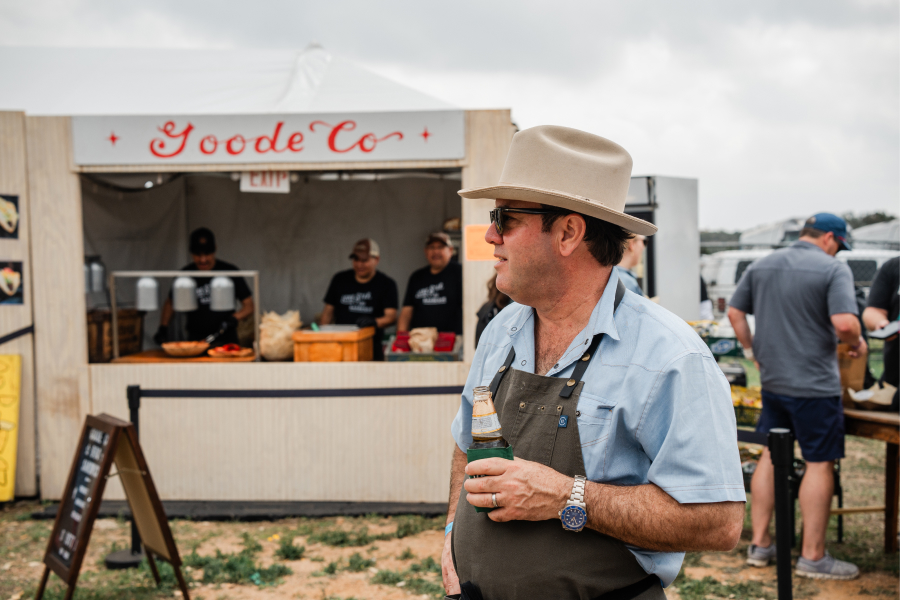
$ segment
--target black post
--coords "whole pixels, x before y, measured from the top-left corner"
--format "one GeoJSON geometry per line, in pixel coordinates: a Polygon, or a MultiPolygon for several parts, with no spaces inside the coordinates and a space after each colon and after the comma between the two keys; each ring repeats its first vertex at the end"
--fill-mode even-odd
{"type": "MultiPolygon", "coordinates": [[[[105,563],[108,569],[137,568],[144,559],[141,541],[134,515],[132,515],[131,526],[131,549],[114,552],[106,557],[105,563]]],[[[131,423],[134,425],[136,435],[139,431],[139,412],[141,400],[141,390],[139,385],[131,385],[126,388],[131,423]]]]}
{"type": "Polygon", "coordinates": [[[773,428],[768,433],[768,443],[774,470],[775,519],[777,553],[776,559],[777,569],[777,587],[779,600],[792,600],[791,545],[793,525],[791,515],[793,501],[791,493],[791,472],[793,468],[793,437],[789,429],[773,428]]]}

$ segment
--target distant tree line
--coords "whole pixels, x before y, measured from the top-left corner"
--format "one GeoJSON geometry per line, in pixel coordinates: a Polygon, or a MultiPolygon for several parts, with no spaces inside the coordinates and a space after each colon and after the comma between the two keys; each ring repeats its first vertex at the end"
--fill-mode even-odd
{"type": "Polygon", "coordinates": [[[842,216],[853,229],[882,222],[890,221],[898,218],[894,215],[891,215],[882,211],[876,211],[876,212],[861,214],[858,215],[851,212],[845,212],[842,216]]]}

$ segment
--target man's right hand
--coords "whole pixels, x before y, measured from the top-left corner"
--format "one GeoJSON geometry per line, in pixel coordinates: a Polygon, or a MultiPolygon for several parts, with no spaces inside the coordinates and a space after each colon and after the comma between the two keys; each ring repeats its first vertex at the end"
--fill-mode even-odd
{"type": "Polygon", "coordinates": [[[162,344],[168,341],[168,328],[164,325],[160,325],[157,331],[153,336],[153,340],[157,345],[162,346],[162,344]]]}
{"type": "Polygon", "coordinates": [[[451,540],[452,532],[446,535],[441,559],[442,573],[443,584],[447,595],[458,594],[461,592],[458,576],[453,565],[451,545],[451,540]]]}

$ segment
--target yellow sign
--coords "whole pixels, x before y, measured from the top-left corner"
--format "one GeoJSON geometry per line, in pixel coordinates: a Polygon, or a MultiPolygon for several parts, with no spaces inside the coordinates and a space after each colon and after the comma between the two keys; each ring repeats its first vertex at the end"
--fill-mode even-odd
{"type": "Polygon", "coordinates": [[[465,257],[467,261],[495,261],[494,255],[494,246],[488,243],[484,239],[487,231],[491,224],[477,224],[465,226],[465,257]]]}
{"type": "Polygon", "coordinates": [[[21,366],[21,357],[17,355],[0,355],[0,502],[7,502],[14,498],[19,413],[21,366]]]}

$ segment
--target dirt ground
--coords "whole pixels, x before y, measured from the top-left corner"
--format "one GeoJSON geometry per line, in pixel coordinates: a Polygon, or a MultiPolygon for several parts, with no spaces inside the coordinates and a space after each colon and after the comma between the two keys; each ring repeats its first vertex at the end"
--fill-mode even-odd
{"type": "MultiPolygon", "coordinates": [[[[442,598],[437,566],[443,541],[442,518],[368,516],[368,517],[245,523],[174,521],[172,527],[182,557],[191,583],[191,598],[207,600],[243,600],[282,599],[337,600],[442,598]],[[287,560],[276,555],[286,538],[305,548],[300,560],[287,560]],[[225,569],[215,577],[205,572],[218,567],[208,562],[218,554],[225,569]],[[291,570],[279,574],[267,569],[281,564],[291,570]]],[[[858,580],[843,582],[794,580],[794,598],[830,600],[898,598],[898,556],[883,554],[883,515],[859,514],[844,517],[844,543],[836,544],[835,517],[827,541],[833,555],[857,563],[863,572],[858,580]]],[[[669,599],[696,600],[715,598],[777,598],[775,566],[760,569],[745,566],[744,559],[749,538],[749,519],[741,543],[732,553],[688,553],[682,573],[666,593],[669,599]]],[[[80,579],[76,600],[180,598],[170,571],[163,571],[163,587],[156,588],[148,569],[108,572],[101,562],[108,552],[129,546],[130,524],[114,518],[97,521],[80,579]]],[[[37,502],[22,501],[5,505],[0,513],[0,600],[33,598],[43,567],[41,560],[52,522],[30,520],[30,514],[41,507],[37,502]]],[[[884,444],[849,437],[842,472],[846,506],[869,506],[883,504],[884,444]]],[[[63,598],[62,584],[53,575],[46,599],[63,598]]]]}

